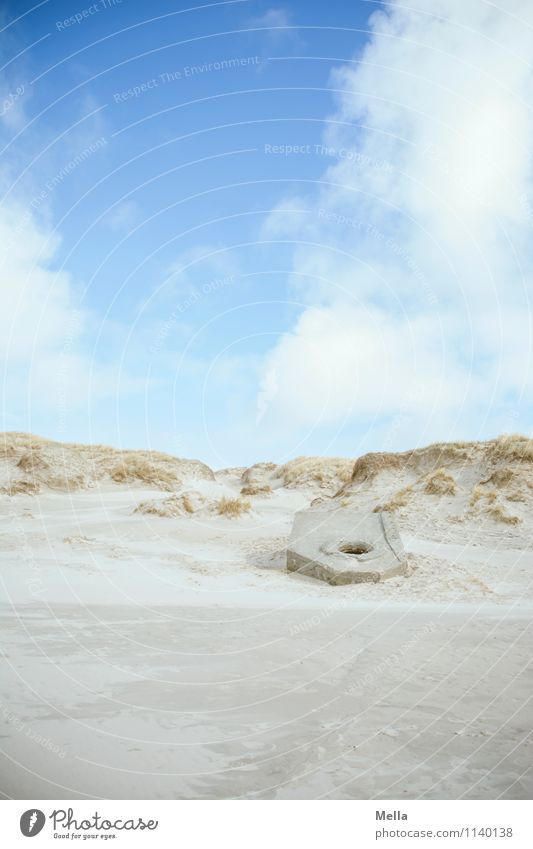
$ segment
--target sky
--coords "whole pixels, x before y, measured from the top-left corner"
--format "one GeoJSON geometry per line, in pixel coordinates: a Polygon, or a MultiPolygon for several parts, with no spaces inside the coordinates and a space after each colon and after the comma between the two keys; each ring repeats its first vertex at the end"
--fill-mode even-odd
{"type": "Polygon", "coordinates": [[[357,456],[369,450],[403,450],[442,440],[491,438],[506,431],[532,434],[532,345],[533,201],[531,163],[533,84],[533,6],[529,1],[411,0],[407,3],[242,0],[195,5],[190,1],[76,0],[0,2],[0,192],[2,430],[33,432],[52,439],[161,450],[221,467],[307,455],[357,456]]]}

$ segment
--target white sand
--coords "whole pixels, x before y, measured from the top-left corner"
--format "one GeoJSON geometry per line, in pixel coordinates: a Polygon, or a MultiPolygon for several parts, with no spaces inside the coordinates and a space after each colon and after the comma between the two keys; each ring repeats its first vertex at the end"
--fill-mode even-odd
{"type": "MultiPolygon", "coordinates": [[[[450,522],[457,505],[436,508],[428,496],[423,499],[424,522],[408,510],[397,513],[413,574],[383,584],[333,587],[284,571],[285,547],[295,510],[307,506],[319,492],[316,486],[276,489],[270,497],[252,497],[253,513],[231,520],[206,509],[189,516],[166,518],[131,512],[142,501],[168,496],[151,487],[103,482],[76,492],[49,491],[1,498],[0,576],[2,583],[1,627],[3,652],[0,716],[3,795],[18,798],[497,798],[530,798],[532,790],[531,679],[526,671],[531,655],[532,516],[516,526],[499,525],[468,515],[450,522]]],[[[182,488],[200,491],[211,504],[222,495],[238,495],[242,483],[237,473],[221,473],[216,480],[185,481],[182,488]]],[[[373,483],[374,498],[382,498],[381,484],[373,483]]]]}

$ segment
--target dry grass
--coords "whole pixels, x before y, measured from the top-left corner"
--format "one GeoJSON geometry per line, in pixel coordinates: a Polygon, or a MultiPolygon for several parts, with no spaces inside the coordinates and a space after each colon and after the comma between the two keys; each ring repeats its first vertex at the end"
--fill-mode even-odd
{"type": "Polygon", "coordinates": [[[366,454],[356,460],[352,470],[351,481],[354,483],[362,483],[366,481],[372,481],[378,474],[387,469],[396,470],[402,468],[400,455],[391,453],[380,452],[366,454]]]}
{"type": "Polygon", "coordinates": [[[116,465],[111,469],[110,474],[111,479],[117,483],[128,483],[141,482],[149,486],[155,486],[164,490],[171,491],[181,485],[181,483],[175,472],[161,465],[157,465],[141,458],[133,457],[129,457],[116,465]]]}
{"type": "Polygon", "coordinates": [[[52,489],[57,490],[70,492],[86,488],[88,482],[85,476],[80,473],[71,473],[65,472],[47,476],[45,480],[47,486],[52,489]]]}
{"type": "Polygon", "coordinates": [[[0,458],[5,459],[15,459],[20,455],[21,451],[28,450],[39,450],[41,443],[34,437],[30,434],[20,434],[7,432],[0,435],[0,458]]]}
{"type": "Polygon", "coordinates": [[[52,441],[31,433],[19,432],[5,432],[1,434],[0,441],[3,446],[7,448],[24,449],[37,449],[43,446],[57,444],[52,441]]]}
{"type": "Polygon", "coordinates": [[[43,457],[42,452],[38,449],[31,449],[24,452],[19,459],[16,465],[24,471],[29,471],[33,472],[37,470],[41,471],[49,469],[49,465],[43,457]]]}
{"type": "Polygon", "coordinates": [[[503,468],[495,471],[485,480],[480,482],[483,486],[490,483],[499,488],[505,487],[515,476],[514,470],[507,468],[503,468]]]}
{"type": "Polygon", "coordinates": [[[191,514],[195,512],[195,508],[192,503],[189,496],[185,494],[181,496],[183,507],[186,513],[191,514]]]}
{"type": "Polygon", "coordinates": [[[520,462],[533,462],[533,440],[525,436],[517,434],[499,436],[492,444],[490,451],[491,458],[494,460],[500,460],[520,462]]]}
{"type": "Polygon", "coordinates": [[[486,500],[488,504],[493,504],[497,499],[497,492],[494,490],[486,490],[482,489],[480,485],[476,485],[472,491],[470,498],[470,506],[473,507],[482,499],[486,500]]]}
{"type": "Polygon", "coordinates": [[[477,507],[480,513],[488,516],[498,522],[511,525],[518,525],[522,520],[517,516],[510,515],[507,511],[504,506],[498,503],[498,493],[494,490],[485,490],[478,484],[473,490],[470,499],[470,507],[477,507]]]}
{"type": "Polygon", "coordinates": [[[349,482],[352,477],[353,461],[341,458],[315,457],[299,457],[279,467],[277,475],[282,478],[284,486],[291,488],[296,488],[300,486],[317,485],[334,489],[349,482]]]}
{"type": "Polygon", "coordinates": [[[437,443],[421,448],[399,453],[385,452],[377,452],[364,455],[355,462],[352,472],[352,483],[360,484],[373,481],[375,477],[385,471],[413,471],[419,473],[429,473],[437,471],[447,465],[459,465],[468,460],[472,449],[479,447],[480,443],[458,442],[454,443],[437,443]]]}
{"type": "Polygon", "coordinates": [[[187,492],[179,495],[175,494],[163,499],[159,499],[141,502],[133,512],[148,515],[153,515],[167,518],[189,516],[201,509],[205,506],[206,500],[199,492],[187,492]]]}
{"type": "Polygon", "coordinates": [[[264,478],[273,475],[277,468],[276,464],[272,462],[259,462],[246,469],[242,472],[241,480],[244,485],[259,485],[263,482],[264,478]]]}
{"type": "Polygon", "coordinates": [[[221,477],[234,477],[240,479],[242,479],[245,474],[248,468],[244,466],[227,467],[217,470],[216,475],[217,480],[221,477]]]}
{"type": "Polygon", "coordinates": [[[1,488],[1,492],[10,496],[13,496],[21,494],[26,495],[35,495],[39,493],[41,488],[38,482],[26,480],[14,480],[6,486],[1,488]]]}
{"type": "Polygon", "coordinates": [[[508,501],[521,503],[526,502],[527,499],[526,494],[520,491],[509,493],[506,497],[508,501]]]}
{"type": "Polygon", "coordinates": [[[55,463],[48,462],[42,454],[42,450],[38,448],[30,448],[20,455],[16,466],[30,476],[38,488],[44,487],[62,491],[75,491],[86,487],[88,482],[86,476],[72,467],[69,457],[60,456],[54,457],[55,463]]]}
{"type": "Polygon", "coordinates": [[[457,490],[454,478],[443,468],[441,468],[427,476],[424,489],[426,493],[439,496],[450,495],[455,495],[457,490]]]}
{"type": "Polygon", "coordinates": [[[234,498],[222,497],[217,504],[217,514],[231,518],[235,518],[251,511],[251,502],[240,497],[234,498]]]}
{"type": "Polygon", "coordinates": [[[261,496],[266,497],[272,494],[272,488],[268,485],[249,484],[241,488],[240,492],[241,496],[261,496]]]}
{"type": "Polygon", "coordinates": [[[180,502],[173,496],[164,500],[154,501],[146,501],[139,503],[133,512],[145,515],[153,515],[167,518],[181,516],[185,512],[180,502]]]}
{"type": "Polygon", "coordinates": [[[372,512],[393,512],[406,506],[409,502],[410,497],[412,494],[412,486],[408,486],[396,492],[389,501],[381,505],[377,505],[372,512]]]}
{"type": "Polygon", "coordinates": [[[33,480],[43,489],[57,489],[70,491],[92,485],[107,479],[119,484],[139,484],[173,492],[180,486],[183,477],[214,480],[213,471],[197,460],[184,460],[161,452],[145,450],[137,451],[116,449],[109,446],[54,442],[29,434],[9,432],[0,434],[0,457],[4,460],[7,477],[17,478],[22,470],[26,478],[33,480]]]}
{"type": "Polygon", "coordinates": [[[495,504],[487,508],[487,514],[496,521],[507,524],[515,525],[521,522],[520,517],[511,515],[501,505],[495,504]]]}
{"type": "Polygon", "coordinates": [[[117,482],[122,482],[130,480],[140,480],[156,486],[160,484],[162,489],[174,489],[180,485],[180,478],[190,476],[201,479],[214,480],[214,475],[211,469],[200,461],[177,458],[160,452],[106,449],[100,454],[100,447],[95,451],[92,446],[85,446],[89,449],[86,454],[87,459],[97,464],[104,474],[108,474],[117,482]]]}

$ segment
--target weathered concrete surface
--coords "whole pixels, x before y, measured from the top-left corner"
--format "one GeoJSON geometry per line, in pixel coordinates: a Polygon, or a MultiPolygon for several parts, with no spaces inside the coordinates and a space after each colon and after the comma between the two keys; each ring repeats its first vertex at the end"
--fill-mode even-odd
{"type": "Polygon", "coordinates": [[[386,512],[364,514],[343,508],[311,509],[296,513],[287,551],[287,569],[336,585],[366,582],[377,582],[407,573],[407,562],[398,530],[393,516],[386,512]]]}

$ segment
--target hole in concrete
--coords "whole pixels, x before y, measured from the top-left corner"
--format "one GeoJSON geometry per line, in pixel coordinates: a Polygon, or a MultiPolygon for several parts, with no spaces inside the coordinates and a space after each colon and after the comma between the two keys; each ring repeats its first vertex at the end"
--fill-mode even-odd
{"type": "Polygon", "coordinates": [[[357,556],[358,555],[362,555],[368,553],[373,550],[373,546],[367,543],[363,542],[354,542],[352,543],[344,543],[339,547],[339,551],[343,553],[357,556]]]}

